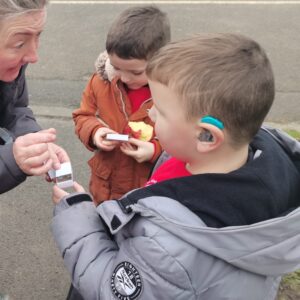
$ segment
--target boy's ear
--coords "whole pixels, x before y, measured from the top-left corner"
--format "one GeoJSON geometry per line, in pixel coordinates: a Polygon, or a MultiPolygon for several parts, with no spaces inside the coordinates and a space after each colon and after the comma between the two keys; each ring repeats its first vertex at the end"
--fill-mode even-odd
{"type": "Polygon", "coordinates": [[[209,152],[216,149],[223,143],[224,139],[224,134],[223,130],[214,125],[200,122],[197,125],[197,149],[198,151],[203,153],[205,152],[209,152]]]}

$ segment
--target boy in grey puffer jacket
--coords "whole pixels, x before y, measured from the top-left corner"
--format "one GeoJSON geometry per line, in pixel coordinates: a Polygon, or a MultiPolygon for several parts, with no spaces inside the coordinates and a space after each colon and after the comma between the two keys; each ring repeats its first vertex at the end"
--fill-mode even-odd
{"type": "Polygon", "coordinates": [[[54,186],[53,199],[56,204],[52,228],[53,233],[75,287],[85,299],[122,299],[126,300],[141,299],[261,300],[275,299],[281,275],[300,267],[300,147],[298,142],[277,131],[260,127],[272,104],[274,97],[274,81],[271,66],[265,53],[257,43],[243,36],[232,34],[205,34],[168,44],[158,52],[147,66],[147,73],[154,103],[149,115],[155,122],[155,130],[161,144],[171,157],[158,167],[150,179],[147,187],[130,192],[118,201],[107,201],[95,208],[89,195],[76,183],[74,187],[77,192],[70,195],[54,186]]]}

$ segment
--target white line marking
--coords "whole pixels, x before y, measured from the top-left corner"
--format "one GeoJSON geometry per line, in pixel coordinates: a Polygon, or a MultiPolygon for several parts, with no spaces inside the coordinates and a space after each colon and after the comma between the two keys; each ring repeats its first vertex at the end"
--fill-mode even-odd
{"type": "Polygon", "coordinates": [[[209,1],[203,0],[152,0],[154,1],[147,0],[141,1],[143,0],[135,0],[137,1],[131,0],[109,0],[105,1],[99,0],[100,1],[94,0],[96,1],[85,0],[87,1],[81,0],[70,1],[62,0],[50,0],[50,4],[170,4],[174,5],[179,4],[222,4],[255,5],[291,5],[300,4],[300,0],[288,1],[289,0],[283,1],[278,1],[274,0],[266,1],[252,1],[248,0],[242,1],[226,0],[222,1],[214,0],[209,1]]]}

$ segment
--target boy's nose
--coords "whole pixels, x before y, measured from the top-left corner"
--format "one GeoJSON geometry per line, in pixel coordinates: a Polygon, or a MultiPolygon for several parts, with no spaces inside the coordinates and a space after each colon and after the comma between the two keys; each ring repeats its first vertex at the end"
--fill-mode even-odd
{"type": "Polygon", "coordinates": [[[121,81],[124,83],[128,83],[130,80],[129,76],[125,75],[127,74],[121,73],[120,76],[121,74],[120,78],[121,76],[121,81]]]}

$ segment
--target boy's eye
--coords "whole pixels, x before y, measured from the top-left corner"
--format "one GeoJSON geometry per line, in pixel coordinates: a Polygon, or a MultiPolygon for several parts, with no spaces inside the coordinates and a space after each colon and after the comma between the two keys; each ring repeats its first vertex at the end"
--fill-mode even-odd
{"type": "Polygon", "coordinates": [[[143,74],[143,70],[142,72],[132,72],[132,74],[138,76],[138,75],[142,75],[143,74]]]}

